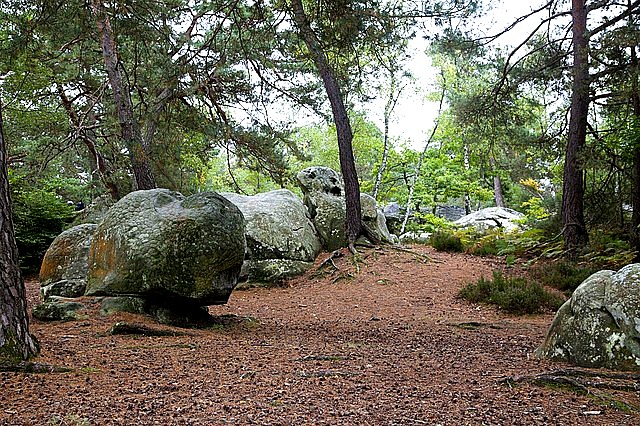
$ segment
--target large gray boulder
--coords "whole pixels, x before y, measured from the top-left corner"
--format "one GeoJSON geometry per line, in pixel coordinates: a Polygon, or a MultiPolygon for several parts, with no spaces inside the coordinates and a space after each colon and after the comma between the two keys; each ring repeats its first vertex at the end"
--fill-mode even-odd
{"type": "Polygon", "coordinates": [[[311,222],[306,208],[298,197],[289,190],[282,189],[248,196],[231,193],[221,194],[239,208],[246,220],[247,252],[243,269],[250,281],[272,282],[298,275],[310,268],[321,249],[321,243],[311,222]]]}
{"type": "Polygon", "coordinates": [[[558,311],[542,346],[536,350],[537,356],[572,363],[580,366],[629,370],[640,370],[640,264],[631,264],[616,272],[608,270],[599,271],[583,282],[574,292],[572,296],[558,311]]]}
{"type": "Polygon", "coordinates": [[[457,225],[463,227],[473,227],[480,231],[485,231],[491,228],[502,228],[506,231],[513,231],[519,229],[519,224],[515,221],[524,218],[524,214],[508,208],[490,207],[472,213],[464,216],[454,222],[457,225]]]}
{"type": "MultiPolygon", "coordinates": [[[[304,194],[304,203],[307,207],[312,220],[322,243],[323,248],[327,250],[334,250],[347,245],[345,222],[346,211],[344,193],[344,186],[341,176],[335,171],[326,167],[315,166],[300,171],[297,175],[297,181],[304,194]]],[[[377,207],[374,199],[366,194],[361,194],[361,204],[363,223],[376,238],[383,242],[396,243],[397,239],[388,232],[384,215],[377,207]]]]}
{"type": "Polygon", "coordinates": [[[86,294],[92,296],[115,296],[140,297],[157,305],[189,311],[192,307],[226,303],[231,292],[236,285],[246,247],[244,218],[238,208],[220,195],[210,192],[199,193],[186,198],[178,193],[163,189],[131,192],[115,204],[109,211],[97,229],[90,247],[88,258],[89,265],[86,294]]]}
{"type": "Polygon", "coordinates": [[[66,230],[55,238],[45,254],[41,265],[39,277],[42,295],[44,299],[54,296],[60,296],[70,298],[82,296],[85,292],[88,263],[88,252],[94,234],[97,228],[97,224],[82,224],[66,230]]]}

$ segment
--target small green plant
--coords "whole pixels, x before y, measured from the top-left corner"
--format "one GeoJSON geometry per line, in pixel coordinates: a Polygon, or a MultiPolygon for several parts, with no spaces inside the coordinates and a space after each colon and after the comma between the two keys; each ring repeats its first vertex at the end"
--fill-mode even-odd
{"type": "Polygon", "coordinates": [[[411,231],[426,232],[430,233],[444,230],[451,229],[454,227],[453,223],[444,218],[435,215],[430,213],[425,213],[415,212],[411,231]]]}
{"type": "Polygon", "coordinates": [[[73,206],[69,206],[61,196],[57,195],[54,189],[47,187],[37,187],[13,175],[10,176],[13,216],[15,231],[15,235],[20,256],[21,267],[30,272],[37,271],[44,254],[55,237],[62,232],[67,223],[72,219],[74,211],[73,206]]]}
{"type": "Polygon", "coordinates": [[[460,237],[449,231],[444,231],[440,230],[442,231],[437,231],[431,235],[430,239],[430,243],[435,249],[439,251],[454,252],[464,252],[464,246],[462,241],[460,237]]]}
{"type": "Polygon", "coordinates": [[[494,271],[492,280],[488,280],[483,277],[475,284],[471,283],[467,285],[460,291],[459,296],[471,302],[492,304],[507,312],[515,314],[529,314],[540,313],[546,310],[556,310],[562,305],[563,301],[560,297],[550,293],[539,283],[518,277],[505,277],[500,271],[494,271]]]}
{"type": "Polygon", "coordinates": [[[586,279],[597,270],[587,267],[582,267],[574,263],[565,261],[557,261],[559,262],[545,263],[536,266],[532,271],[532,276],[538,280],[543,284],[547,286],[552,287],[564,292],[571,293],[586,279]]]}

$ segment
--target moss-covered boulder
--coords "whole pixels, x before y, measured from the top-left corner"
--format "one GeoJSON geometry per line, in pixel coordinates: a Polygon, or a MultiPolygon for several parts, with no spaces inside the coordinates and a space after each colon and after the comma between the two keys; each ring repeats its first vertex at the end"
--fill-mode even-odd
{"type": "Polygon", "coordinates": [[[535,351],[537,355],[546,358],[568,362],[581,366],[628,370],[640,370],[640,264],[631,264],[616,272],[608,270],[599,271],[588,278],[575,290],[572,296],[558,311],[542,346],[535,351]]]}
{"type": "Polygon", "coordinates": [[[203,192],[185,198],[181,194],[164,189],[131,192],[112,207],[96,230],[88,255],[89,265],[86,294],[92,296],[121,296],[142,297],[157,306],[181,307],[188,306],[202,306],[226,303],[231,292],[236,285],[245,252],[245,221],[239,209],[223,197],[213,192],[203,192]]]}
{"type": "Polygon", "coordinates": [[[42,295],[46,299],[51,296],[59,296],[72,298],[81,296],[85,293],[88,264],[88,252],[97,224],[81,224],[65,231],[56,237],[45,254],[41,267],[39,277],[42,295]]]}
{"type": "Polygon", "coordinates": [[[314,227],[308,216],[307,210],[300,199],[289,190],[283,189],[248,196],[231,193],[221,194],[238,207],[244,215],[246,222],[247,253],[243,270],[247,272],[249,281],[275,281],[301,274],[312,265],[321,248],[321,244],[314,227]]]}
{"type": "Polygon", "coordinates": [[[65,298],[56,296],[50,296],[45,302],[34,307],[32,313],[34,318],[43,321],[71,321],[86,318],[81,313],[82,310],[87,309],[85,305],[76,299],[65,298]]]}
{"type": "MultiPolygon", "coordinates": [[[[298,183],[304,194],[304,203],[307,207],[311,218],[321,240],[323,248],[330,251],[346,246],[347,242],[345,226],[346,211],[344,193],[344,184],[340,175],[331,168],[316,166],[301,170],[296,176],[298,183]]],[[[377,207],[375,199],[367,194],[361,194],[362,223],[375,238],[386,243],[397,243],[397,237],[390,234],[386,226],[386,220],[384,214],[377,207]]]]}

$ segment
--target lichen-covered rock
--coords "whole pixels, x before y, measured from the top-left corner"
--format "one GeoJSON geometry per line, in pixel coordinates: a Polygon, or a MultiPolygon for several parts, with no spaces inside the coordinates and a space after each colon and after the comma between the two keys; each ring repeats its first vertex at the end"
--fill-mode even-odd
{"type": "MultiPolygon", "coordinates": [[[[297,180],[304,195],[304,203],[307,207],[312,220],[319,235],[324,249],[331,251],[347,245],[345,222],[346,212],[344,194],[344,186],[341,176],[335,171],[326,167],[315,166],[302,170],[297,175],[297,180]]],[[[361,207],[363,223],[372,234],[382,242],[396,243],[398,239],[390,234],[386,226],[386,220],[383,213],[377,209],[375,199],[366,194],[361,194],[361,207]]]]}
{"type": "Polygon", "coordinates": [[[56,296],[50,296],[45,302],[34,307],[32,311],[34,318],[44,321],[70,321],[85,318],[79,313],[87,307],[84,304],[73,299],[69,299],[56,296]]]}
{"type": "Polygon", "coordinates": [[[178,193],[163,189],[131,192],[112,207],[96,230],[89,252],[89,266],[86,294],[96,296],[124,296],[143,297],[157,304],[177,307],[181,305],[200,306],[225,303],[237,282],[246,247],[244,218],[238,208],[220,195],[210,192],[199,193],[186,198],[178,193]]]}
{"type": "Polygon", "coordinates": [[[242,269],[241,276],[247,277],[250,283],[278,283],[285,279],[292,278],[303,274],[312,267],[314,263],[310,262],[286,259],[267,259],[263,260],[246,261],[242,269]]]}
{"type": "Polygon", "coordinates": [[[144,298],[124,296],[122,297],[105,297],[99,298],[100,302],[100,314],[105,316],[120,312],[126,312],[136,314],[143,314],[148,313],[147,302],[144,298]]]}
{"type": "Polygon", "coordinates": [[[378,209],[376,201],[373,197],[367,194],[361,194],[361,206],[363,226],[367,227],[368,231],[372,233],[374,237],[380,241],[395,244],[399,242],[398,237],[390,233],[386,224],[386,218],[382,210],[378,209]]]}
{"type": "Polygon", "coordinates": [[[617,272],[606,270],[595,273],[581,284],[574,292],[572,296],[558,311],[542,346],[535,351],[537,355],[546,358],[573,363],[580,366],[629,370],[640,370],[640,264],[631,264],[617,272]]]}
{"type": "Polygon", "coordinates": [[[265,282],[276,281],[298,275],[305,272],[312,264],[321,249],[321,244],[314,227],[310,220],[306,208],[298,197],[289,190],[282,189],[248,196],[231,193],[221,194],[239,208],[246,220],[247,253],[245,257],[245,265],[243,269],[248,275],[242,274],[252,281],[260,281],[265,282]],[[305,270],[299,266],[303,264],[308,266],[305,270]],[[278,268],[273,268],[274,264],[278,264],[278,268]]]}
{"type": "Polygon", "coordinates": [[[238,207],[243,214],[246,222],[246,228],[247,248],[250,259],[262,260],[267,259],[285,259],[305,261],[314,261],[321,248],[315,229],[308,216],[306,208],[298,197],[287,189],[282,189],[248,196],[231,193],[221,194],[238,207]]]}
{"type": "Polygon", "coordinates": [[[42,295],[46,299],[51,296],[74,297],[81,297],[85,292],[88,264],[87,260],[90,245],[97,225],[93,224],[81,224],[65,231],[56,237],[45,254],[41,267],[39,277],[42,295]]]}

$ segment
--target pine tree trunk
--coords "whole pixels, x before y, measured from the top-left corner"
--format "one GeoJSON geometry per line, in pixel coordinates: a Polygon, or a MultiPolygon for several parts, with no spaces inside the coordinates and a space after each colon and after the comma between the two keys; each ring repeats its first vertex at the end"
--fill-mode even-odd
{"type": "Polygon", "coordinates": [[[293,18],[301,36],[321,77],[330,102],[337,133],[341,170],[345,187],[346,217],[346,232],[349,245],[351,248],[362,232],[360,197],[360,191],[352,145],[352,131],[351,127],[338,82],[328,62],[325,54],[305,14],[301,0],[292,0],[293,18]]]}
{"type": "MultiPolygon", "coordinates": [[[[636,251],[635,262],[640,262],[640,144],[637,143],[634,147],[633,152],[633,174],[632,197],[632,214],[631,245],[636,251]]],[[[640,68],[635,46],[631,46],[632,82],[632,92],[631,97],[634,115],[638,123],[640,123],[640,87],[639,89],[640,68]]]]}
{"type": "Polygon", "coordinates": [[[156,187],[155,180],[149,162],[148,153],[144,146],[139,126],[134,116],[133,107],[128,87],[122,76],[120,69],[116,43],[111,27],[109,19],[100,0],[91,0],[91,8],[99,34],[101,48],[108,76],[113,93],[115,105],[120,126],[122,139],[128,151],[134,175],[136,189],[151,189],[156,187]]]}
{"type": "Polygon", "coordinates": [[[36,340],[29,333],[29,326],[25,288],[18,262],[18,256],[13,226],[9,193],[6,144],[4,137],[2,114],[2,107],[0,104],[0,363],[16,364],[24,360],[29,359],[38,354],[38,346],[36,340]]]}
{"type": "Polygon", "coordinates": [[[562,217],[565,249],[570,257],[575,257],[578,250],[588,244],[588,235],[584,219],[584,208],[583,163],[582,154],[586,141],[586,136],[589,100],[589,66],[588,41],[586,32],[587,12],[585,5],[585,0],[572,0],[573,40],[574,49],[573,56],[573,79],[569,131],[569,136],[566,149],[563,184],[562,217]]]}
{"type": "Polygon", "coordinates": [[[505,207],[502,187],[501,180],[499,176],[494,176],[493,180],[494,192],[494,196],[495,202],[497,207],[503,208],[505,207]]]}

